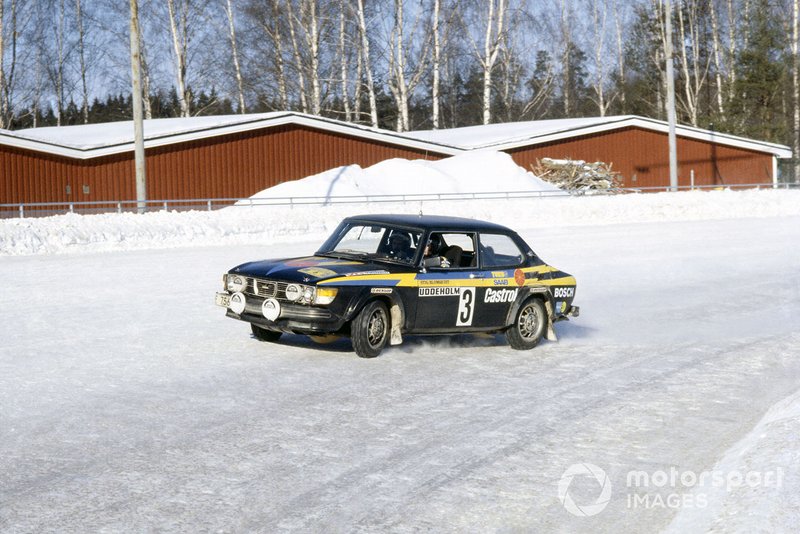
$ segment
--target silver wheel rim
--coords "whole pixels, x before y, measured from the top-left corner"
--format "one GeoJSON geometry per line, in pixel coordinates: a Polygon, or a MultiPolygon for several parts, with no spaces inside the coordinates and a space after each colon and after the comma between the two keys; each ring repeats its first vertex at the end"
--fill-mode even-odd
{"type": "Polygon", "coordinates": [[[382,310],[376,309],[370,316],[367,329],[367,340],[371,347],[377,347],[383,340],[386,330],[386,323],[385,316],[382,310]]]}
{"type": "Polygon", "coordinates": [[[542,323],[539,308],[533,305],[526,305],[520,313],[517,328],[522,338],[529,341],[535,339],[538,335],[540,331],[542,323]]]}

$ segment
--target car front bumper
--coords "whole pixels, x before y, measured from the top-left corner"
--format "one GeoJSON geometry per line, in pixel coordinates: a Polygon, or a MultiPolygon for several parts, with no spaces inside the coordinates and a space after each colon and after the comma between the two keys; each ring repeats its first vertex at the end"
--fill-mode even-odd
{"type": "Polygon", "coordinates": [[[216,305],[226,308],[226,316],[262,326],[267,329],[292,333],[317,334],[322,334],[338,332],[343,326],[345,322],[343,318],[328,308],[316,306],[303,305],[280,301],[280,312],[277,318],[270,320],[262,312],[262,306],[265,299],[245,294],[246,301],[244,309],[240,314],[230,308],[230,294],[225,292],[217,292],[215,300],[216,305]]]}

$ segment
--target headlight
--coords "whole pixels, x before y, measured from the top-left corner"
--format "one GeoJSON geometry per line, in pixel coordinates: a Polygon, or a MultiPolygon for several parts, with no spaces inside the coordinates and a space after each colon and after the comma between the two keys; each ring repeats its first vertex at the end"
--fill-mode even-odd
{"type": "Polygon", "coordinates": [[[232,275],[227,275],[226,288],[228,291],[235,292],[241,292],[245,290],[247,286],[247,281],[245,277],[240,275],[232,275]]]}
{"type": "Polygon", "coordinates": [[[289,284],[285,290],[285,294],[287,299],[293,302],[298,300],[301,296],[302,292],[300,287],[295,284],[289,284]]]}
{"type": "Polygon", "coordinates": [[[305,303],[311,303],[314,297],[314,289],[311,287],[306,287],[303,289],[302,300],[305,303]]]}
{"type": "Polygon", "coordinates": [[[313,302],[319,305],[327,305],[332,303],[338,293],[338,289],[336,288],[318,287],[313,302]]]}

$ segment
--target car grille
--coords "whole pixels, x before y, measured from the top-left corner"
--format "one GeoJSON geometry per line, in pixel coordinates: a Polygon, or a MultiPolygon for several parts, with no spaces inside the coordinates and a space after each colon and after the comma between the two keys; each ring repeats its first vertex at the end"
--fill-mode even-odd
{"type": "Polygon", "coordinates": [[[246,277],[247,285],[245,293],[264,298],[276,298],[280,300],[286,300],[285,291],[289,283],[270,280],[266,280],[249,277],[246,277]]]}

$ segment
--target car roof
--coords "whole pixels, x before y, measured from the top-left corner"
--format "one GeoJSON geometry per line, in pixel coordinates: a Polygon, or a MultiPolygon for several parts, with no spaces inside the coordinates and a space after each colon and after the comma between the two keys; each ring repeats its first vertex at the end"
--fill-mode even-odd
{"type": "Polygon", "coordinates": [[[344,220],[348,222],[362,222],[394,225],[425,229],[433,228],[439,230],[453,230],[486,231],[508,233],[514,233],[511,229],[501,225],[489,222],[473,219],[447,216],[427,215],[393,214],[369,214],[349,217],[344,220]]]}

